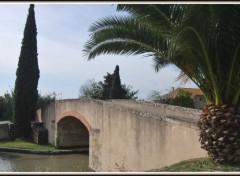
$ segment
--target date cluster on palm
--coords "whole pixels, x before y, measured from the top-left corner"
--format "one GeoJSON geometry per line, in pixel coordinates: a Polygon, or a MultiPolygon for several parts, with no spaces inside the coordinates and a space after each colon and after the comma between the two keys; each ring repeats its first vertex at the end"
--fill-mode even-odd
{"type": "Polygon", "coordinates": [[[207,105],[203,110],[203,112],[199,119],[198,126],[200,130],[200,137],[199,139],[201,143],[201,148],[205,149],[208,153],[208,154],[215,162],[219,163],[226,162],[235,163],[240,162],[240,112],[239,108],[225,105],[219,106],[211,105],[207,105]]]}

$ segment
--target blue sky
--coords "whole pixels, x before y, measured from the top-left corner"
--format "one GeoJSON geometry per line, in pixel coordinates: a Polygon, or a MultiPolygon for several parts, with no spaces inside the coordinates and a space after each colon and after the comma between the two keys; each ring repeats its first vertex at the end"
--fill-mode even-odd
{"type": "MultiPolygon", "coordinates": [[[[97,20],[107,16],[116,15],[125,15],[125,13],[116,12],[116,5],[110,4],[50,4],[36,3],[35,6],[36,21],[38,34],[37,36],[38,46],[38,60],[40,72],[40,77],[38,86],[38,90],[43,93],[56,92],[59,98],[78,98],[80,86],[90,79],[95,79],[95,81],[102,81],[107,72],[113,73],[115,66],[119,64],[120,70],[121,82],[132,86],[134,90],[139,90],[138,98],[146,98],[152,90],[159,91],[165,93],[173,87],[177,87],[181,83],[174,81],[180,71],[173,67],[167,67],[156,73],[153,68],[151,58],[145,58],[139,55],[131,56],[127,56],[101,55],[90,61],[83,57],[83,46],[90,34],[88,31],[90,25],[97,20]]],[[[13,4],[6,4],[0,3],[0,64],[0,96],[14,88],[16,76],[16,72],[23,34],[23,32],[28,12],[29,4],[25,3],[13,4]]],[[[185,85],[180,85],[182,87],[196,87],[192,82],[185,85]]]]}

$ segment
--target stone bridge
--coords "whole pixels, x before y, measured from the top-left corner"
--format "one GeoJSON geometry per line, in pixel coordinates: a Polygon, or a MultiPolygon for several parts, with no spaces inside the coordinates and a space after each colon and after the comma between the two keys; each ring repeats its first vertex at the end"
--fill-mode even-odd
{"type": "Polygon", "coordinates": [[[157,104],[143,101],[127,100],[116,100],[104,101],[89,99],[67,99],[53,102],[43,109],[38,111],[37,116],[38,121],[43,122],[44,126],[48,129],[48,138],[49,142],[57,146],[64,147],[85,146],[89,146],[89,167],[98,172],[120,171],[123,165],[125,171],[144,171],[152,169],[164,167],[183,160],[207,156],[206,152],[200,148],[198,129],[196,125],[201,112],[197,110],[161,104],[157,104]]]}

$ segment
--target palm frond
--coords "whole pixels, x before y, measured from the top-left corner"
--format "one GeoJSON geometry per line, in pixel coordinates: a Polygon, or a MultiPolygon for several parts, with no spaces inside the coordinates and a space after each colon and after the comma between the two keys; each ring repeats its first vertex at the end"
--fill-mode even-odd
{"type": "Polygon", "coordinates": [[[191,79],[182,71],[181,71],[175,80],[176,81],[180,81],[180,85],[185,85],[186,83],[191,81],[191,79]]]}
{"type": "Polygon", "coordinates": [[[101,54],[123,54],[128,55],[143,54],[147,57],[152,57],[153,61],[153,67],[156,71],[170,64],[174,65],[182,71],[178,78],[188,78],[194,82],[204,93],[208,101],[217,105],[225,103],[236,105],[240,105],[240,51],[240,5],[236,4],[226,5],[227,4],[219,5],[211,4],[207,5],[201,4],[191,4],[187,5],[183,4],[119,4],[116,10],[129,12],[129,16],[125,17],[120,17],[116,16],[105,18],[91,25],[89,30],[91,34],[89,39],[86,43],[83,50],[85,55],[89,60],[101,54]]]}
{"type": "Polygon", "coordinates": [[[83,51],[85,55],[90,59],[94,58],[96,55],[109,53],[114,54],[131,54],[154,53],[158,53],[158,55],[162,55],[161,54],[160,50],[165,50],[167,43],[167,38],[163,36],[165,36],[164,32],[159,32],[164,29],[159,28],[157,29],[150,26],[146,23],[139,23],[139,21],[131,18],[123,18],[109,17],[97,23],[93,24],[90,28],[92,33],[90,38],[85,45],[83,51]]]}

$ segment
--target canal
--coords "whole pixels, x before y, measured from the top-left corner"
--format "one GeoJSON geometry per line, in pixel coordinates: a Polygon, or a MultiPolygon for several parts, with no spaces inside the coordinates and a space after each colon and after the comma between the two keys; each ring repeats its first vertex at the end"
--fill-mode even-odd
{"type": "Polygon", "coordinates": [[[30,154],[16,153],[4,152],[0,152],[0,172],[89,172],[91,171],[88,166],[89,166],[89,157],[88,153],[79,154],[75,154],[53,155],[48,155],[30,154]]]}

